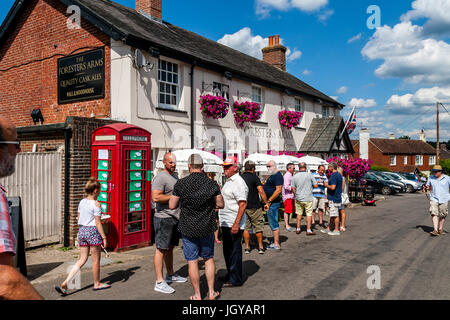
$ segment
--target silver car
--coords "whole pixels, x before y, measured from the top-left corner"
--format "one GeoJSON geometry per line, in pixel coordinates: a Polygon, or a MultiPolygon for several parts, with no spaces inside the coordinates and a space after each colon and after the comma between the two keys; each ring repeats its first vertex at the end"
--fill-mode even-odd
{"type": "Polygon", "coordinates": [[[421,189],[422,188],[422,184],[416,181],[410,180],[403,176],[399,174],[391,172],[383,172],[383,174],[391,176],[392,178],[405,184],[406,186],[406,192],[411,193],[415,192],[421,189]]]}

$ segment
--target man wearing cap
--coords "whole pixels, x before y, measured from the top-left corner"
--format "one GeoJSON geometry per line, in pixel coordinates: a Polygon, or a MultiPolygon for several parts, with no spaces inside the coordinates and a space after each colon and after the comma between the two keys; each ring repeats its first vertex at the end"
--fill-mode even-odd
{"type": "Polygon", "coordinates": [[[174,187],[172,196],[169,201],[169,209],[173,210],[180,206],[180,217],[178,225],[178,231],[182,234],[183,251],[185,258],[188,262],[188,271],[194,291],[194,295],[189,298],[192,300],[201,300],[200,281],[198,262],[199,257],[204,259],[205,267],[205,271],[209,292],[209,299],[213,300],[217,298],[219,293],[214,290],[215,273],[214,252],[214,233],[217,229],[215,210],[223,208],[223,199],[218,184],[210,179],[202,172],[203,168],[203,160],[199,154],[192,154],[188,160],[188,166],[190,175],[182,179],[178,180],[174,187]]]}
{"type": "Polygon", "coordinates": [[[223,252],[227,270],[227,275],[221,278],[224,282],[223,287],[233,287],[242,285],[243,281],[242,268],[242,236],[246,221],[245,212],[247,205],[247,198],[249,190],[243,178],[238,173],[238,166],[235,158],[228,158],[223,162],[224,174],[227,180],[222,189],[222,194],[224,201],[224,208],[219,211],[219,222],[222,230],[223,240],[223,252]]]}
{"type": "Polygon", "coordinates": [[[445,234],[443,229],[446,218],[448,214],[448,203],[450,200],[450,195],[449,191],[450,185],[450,179],[448,175],[443,174],[443,168],[439,165],[435,165],[432,170],[432,174],[429,178],[426,184],[426,190],[430,191],[430,212],[432,219],[434,230],[430,232],[431,236],[436,236],[445,234]]]}

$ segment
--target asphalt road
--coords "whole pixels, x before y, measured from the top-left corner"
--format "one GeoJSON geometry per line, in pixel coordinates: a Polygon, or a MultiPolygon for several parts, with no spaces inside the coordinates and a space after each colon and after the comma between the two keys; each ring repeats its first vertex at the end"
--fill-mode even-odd
{"type": "MultiPolygon", "coordinates": [[[[348,210],[348,228],[346,232],[334,237],[318,232],[316,236],[307,237],[305,231],[298,235],[286,232],[283,226],[281,232],[282,248],[281,252],[267,252],[260,256],[255,249],[243,258],[244,272],[246,280],[243,286],[238,288],[221,288],[221,284],[218,280],[215,285],[221,291],[221,300],[250,300],[352,299],[375,300],[382,299],[450,299],[450,234],[433,238],[428,234],[432,229],[425,195],[418,193],[387,197],[386,201],[380,201],[376,207],[358,207],[348,210]],[[377,275],[372,271],[368,273],[370,265],[380,272],[380,289],[369,289],[367,285],[368,278],[377,275]]],[[[112,288],[104,291],[92,292],[92,276],[89,270],[83,271],[81,275],[81,289],[63,298],[53,290],[53,286],[64,279],[37,284],[36,288],[46,299],[87,300],[102,299],[169,300],[173,299],[186,300],[192,293],[190,282],[173,284],[176,292],[170,295],[158,293],[153,290],[155,279],[152,262],[154,247],[134,250],[133,255],[139,255],[143,257],[135,261],[103,267],[101,271],[103,281],[107,281],[112,284],[112,288]]],[[[179,274],[187,276],[187,266],[180,248],[176,248],[174,265],[179,274]]],[[[218,276],[225,274],[225,266],[221,245],[216,246],[216,267],[218,276]]],[[[205,298],[207,291],[206,280],[201,269],[201,281],[202,293],[205,298]]],[[[266,231],[266,236],[271,236],[270,231],[266,231]]]]}

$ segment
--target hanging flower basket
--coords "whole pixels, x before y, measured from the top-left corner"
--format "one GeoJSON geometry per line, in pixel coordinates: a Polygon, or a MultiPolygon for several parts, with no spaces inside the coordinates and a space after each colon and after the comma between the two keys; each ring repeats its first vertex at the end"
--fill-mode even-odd
{"type": "Polygon", "coordinates": [[[262,113],[260,106],[260,104],[253,102],[240,102],[236,101],[233,105],[233,111],[236,123],[237,122],[241,127],[246,122],[254,122],[258,121],[261,117],[262,113]]]}
{"type": "Polygon", "coordinates": [[[229,106],[225,98],[219,96],[215,96],[207,94],[209,95],[200,96],[199,104],[201,105],[200,109],[205,116],[209,118],[217,119],[221,119],[225,117],[229,110],[229,106]]]}
{"type": "Polygon", "coordinates": [[[283,110],[279,112],[279,119],[280,125],[289,129],[299,125],[302,117],[303,113],[300,112],[283,110]]]}
{"type": "Polygon", "coordinates": [[[350,178],[355,180],[360,181],[363,177],[370,169],[371,160],[367,160],[358,158],[342,159],[338,157],[327,159],[327,163],[336,162],[343,170],[344,175],[350,178]]]}

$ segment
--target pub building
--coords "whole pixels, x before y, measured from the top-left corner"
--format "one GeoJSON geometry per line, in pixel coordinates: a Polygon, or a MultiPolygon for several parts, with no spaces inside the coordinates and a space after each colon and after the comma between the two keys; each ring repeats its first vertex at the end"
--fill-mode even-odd
{"type": "MultiPolygon", "coordinates": [[[[152,133],[152,167],[165,152],[170,150],[195,148],[210,151],[224,158],[230,154],[242,161],[246,154],[290,151],[301,152],[302,143],[314,119],[335,118],[341,123],[340,111],[345,106],[286,72],[286,47],[280,44],[279,35],[270,36],[268,46],[263,49],[263,61],[163,21],[162,0],[135,0],[135,10],[107,0],[16,0],[0,28],[0,115],[8,117],[17,125],[23,152],[44,153],[56,153],[61,155],[60,206],[55,210],[60,210],[61,224],[58,236],[67,244],[73,244],[77,229],[76,212],[79,200],[83,197],[82,186],[90,175],[91,132],[101,126],[117,122],[131,123],[152,133]],[[228,114],[222,119],[207,118],[200,109],[199,98],[207,94],[225,98],[230,106],[228,114]],[[235,101],[242,102],[249,101],[259,103],[263,113],[258,121],[239,125],[234,118],[232,108],[235,101]],[[304,113],[298,126],[288,129],[281,125],[278,116],[282,109],[304,113]]],[[[345,142],[342,148],[319,154],[324,157],[351,151],[345,142]]]]}

